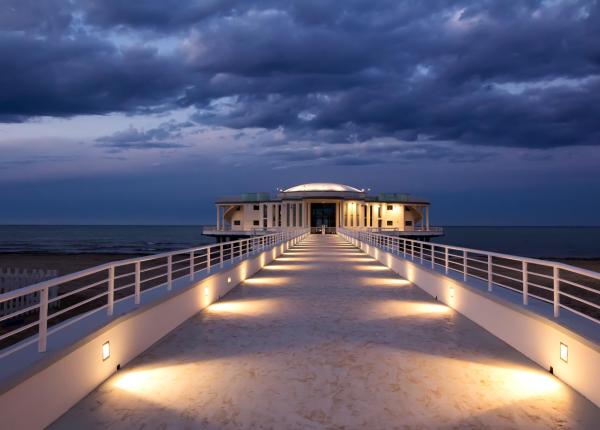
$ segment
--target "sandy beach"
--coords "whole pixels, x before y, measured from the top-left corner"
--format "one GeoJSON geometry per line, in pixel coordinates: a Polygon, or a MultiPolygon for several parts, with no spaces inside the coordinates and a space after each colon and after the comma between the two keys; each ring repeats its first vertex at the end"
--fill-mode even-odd
{"type": "Polygon", "coordinates": [[[92,253],[76,254],[53,254],[31,253],[0,253],[0,268],[36,269],[49,270],[57,270],[59,275],[63,275],[81,270],[108,262],[135,257],[137,255],[125,254],[96,254],[92,253]]]}

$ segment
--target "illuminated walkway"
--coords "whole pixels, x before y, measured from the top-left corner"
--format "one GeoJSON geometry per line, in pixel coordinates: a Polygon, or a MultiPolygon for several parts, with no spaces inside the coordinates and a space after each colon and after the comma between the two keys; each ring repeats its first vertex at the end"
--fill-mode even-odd
{"type": "Polygon", "coordinates": [[[446,308],[339,238],[313,235],[224,298],[177,329],[76,405],[54,424],[53,428],[107,428],[114,429],[145,428],[267,428],[284,429],[313,428],[380,429],[403,428],[598,428],[600,413],[595,406],[521,355],[465,318],[446,308]]]}

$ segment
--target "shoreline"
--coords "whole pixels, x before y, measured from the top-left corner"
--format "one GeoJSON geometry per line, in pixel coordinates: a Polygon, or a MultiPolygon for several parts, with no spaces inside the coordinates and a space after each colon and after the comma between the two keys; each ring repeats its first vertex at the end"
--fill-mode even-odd
{"type": "MultiPolygon", "coordinates": [[[[109,262],[127,259],[140,256],[151,255],[147,253],[68,253],[22,252],[16,252],[4,253],[0,252],[0,268],[34,269],[49,270],[57,270],[59,276],[74,272],[109,262]]],[[[538,258],[543,260],[560,262],[585,269],[600,272],[600,257],[593,258],[577,258],[567,257],[561,258],[553,257],[551,258],[538,258]]]]}

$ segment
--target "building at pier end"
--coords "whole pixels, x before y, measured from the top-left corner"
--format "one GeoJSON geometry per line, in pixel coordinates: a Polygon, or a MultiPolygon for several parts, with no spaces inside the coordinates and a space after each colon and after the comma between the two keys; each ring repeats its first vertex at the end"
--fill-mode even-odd
{"type": "Polygon", "coordinates": [[[266,192],[256,192],[220,197],[216,202],[216,225],[204,228],[204,234],[227,240],[245,236],[251,236],[284,228],[310,227],[312,233],[335,233],[337,227],[358,228],[373,231],[383,231],[397,235],[424,238],[442,235],[441,229],[431,227],[429,223],[430,202],[426,199],[403,193],[388,193],[372,194],[362,189],[347,185],[332,183],[307,183],[280,190],[274,195],[266,192]]]}

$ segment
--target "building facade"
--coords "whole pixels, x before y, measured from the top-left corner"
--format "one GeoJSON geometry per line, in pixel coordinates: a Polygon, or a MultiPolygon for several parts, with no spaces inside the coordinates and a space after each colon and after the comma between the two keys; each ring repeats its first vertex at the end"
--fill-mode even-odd
{"type": "Polygon", "coordinates": [[[216,203],[217,225],[205,229],[204,234],[219,237],[233,238],[261,234],[283,228],[310,227],[314,233],[320,233],[324,228],[327,233],[334,233],[337,227],[356,228],[394,232],[399,235],[406,235],[424,238],[442,234],[440,229],[432,229],[429,224],[429,210],[430,204],[427,200],[406,194],[390,193],[371,195],[360,189],[346,185],[331,183],[308,183],[281,190],[274,197],[268,193],[250,193],[219,198],[216,203]]]}

